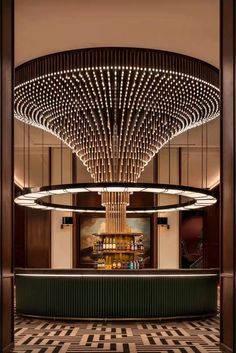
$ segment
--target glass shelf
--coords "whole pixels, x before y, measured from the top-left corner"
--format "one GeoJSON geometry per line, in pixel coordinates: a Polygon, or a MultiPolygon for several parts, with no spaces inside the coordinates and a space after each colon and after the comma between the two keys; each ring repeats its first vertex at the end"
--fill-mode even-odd
{"type": "Polygon", "coordinates": [[[126,254],[138,254],[143,255],[144,253],[144,252],[136,250],[104,250],[106,249],[98,251],[97,252],[93,252],[93,254],[106,254],[104,253],[111,254],[117,254],[121,253],[126,254]]]}

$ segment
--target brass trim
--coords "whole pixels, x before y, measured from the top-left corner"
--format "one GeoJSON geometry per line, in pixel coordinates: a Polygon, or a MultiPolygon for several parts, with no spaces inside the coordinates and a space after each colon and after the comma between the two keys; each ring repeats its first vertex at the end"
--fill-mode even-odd
{"type": "Polygon", "coordinates": [[[90,317],[92,318],[70,317],[60,317],[44,316],[38,315],[22,314],[17,312],[17,316],[28,317],[37,318],[57,320],[67,320],[76,321],[74,320],[83,321],[134,321],[160,321],[177,319],[181,320],[183,319],[187,319],[208,318],[217,315],[217,312],[213,312],[208,314],[196,315],[178,316],[158,317],[153,317],[129,318],[99,318],[90,317]]]}

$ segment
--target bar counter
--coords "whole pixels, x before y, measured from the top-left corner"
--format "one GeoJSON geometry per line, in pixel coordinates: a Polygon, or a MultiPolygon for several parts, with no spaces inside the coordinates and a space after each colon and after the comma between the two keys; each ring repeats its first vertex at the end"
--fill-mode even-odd
{"type": "Polygon", "coordinates": [[[199,317],[215,315],[217,311],[217,295],[218,271],[214,269],[210,270],[160,270],[154,269],[132,270],[106,270],[78,269],[71,270],[33,269],[19,269],[15,271],[16,293],[16,311],[18,315],[49,318],[67,319],[112,320],[153,319],[199,317]]]}

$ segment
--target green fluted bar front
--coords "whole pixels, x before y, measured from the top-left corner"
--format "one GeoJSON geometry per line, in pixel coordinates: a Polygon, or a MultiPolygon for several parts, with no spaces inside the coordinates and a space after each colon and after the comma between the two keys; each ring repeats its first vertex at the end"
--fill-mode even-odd
{"type": "Polygon", "coordinates": [[[215,274],[192,276],[173,276],[169,275],[151,276],[80,276],[72,275],[68,276],[64,275],[59,276],[55,275],[47,276],[16,274],[16,310],[17,314],[57,318],[97,318],[101,319],[124,318],[154,318],[177,317],[199,316],[206,315],[214,315],[217,310],[217,288],[218,276],[215,274]]]}

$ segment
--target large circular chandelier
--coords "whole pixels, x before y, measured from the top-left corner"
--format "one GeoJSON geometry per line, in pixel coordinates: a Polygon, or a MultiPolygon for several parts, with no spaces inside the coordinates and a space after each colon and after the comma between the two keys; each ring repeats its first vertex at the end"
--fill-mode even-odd
{"type": "Polygon", "coordinates": [[[63,210],[72,211],[80,213],[106,213],[105,209],[94,207],[82,207],[65,205],[52,203],[43,199],[49,196],[54,196],[66,194],[73,194],[89,192],[97,192],[102,195],[102,206],[108,208],[112,203],[113,207],[111,211],[112,216],[122,210],[117,210],[117,207],[123,205],[125,209],[125,213],[144,213],[167,212],[181,210],[186,210],[202,208],[212,205],[217,201],[210,191],[199,189],[201,188],[186,187],[182,188],[181,186],[168,184],[138,183],[137,184],[131,183],[100,183],[96,185],[93,183],[88,184],[67,184],[50,186],[46,186],[39,188],[29,188],[25,189],[24,193],[20,193],[14,201],[18,204],[32,208],[48,210],[63,210]],[[183,197],[187,199],[186,201],[171,205],[146,208],[127,208],[129,205],[129,195],[135,192],[141,192],[157,194],[174,195],[183,197]],[[121,198],[112,200],[113,195],[121,198]]]}
{"type": "MultiPolygon", "coordinates": [[[[16,69],[15,104],[15,117],[23,122],[47,131],[59,138],[75,153],[85,166],[96,183],[132,183],[136,183],[145,167],[152,158],[163,146],[180,133],[216,118],[219,114],[219,104],[218,71],[210,65],[196,59],[178,54],[156,50],[129,48],[93,48],[62,52],[38,58],[26,63],[16,69]]],[[[103,191],[101,201],[107,212],[115,207],[116,200],[119,206],[115,212],[119,214],[121,204],[125,204],[125,211],[129,201],[129,192],[103,191]]]]}

